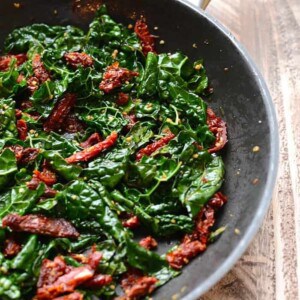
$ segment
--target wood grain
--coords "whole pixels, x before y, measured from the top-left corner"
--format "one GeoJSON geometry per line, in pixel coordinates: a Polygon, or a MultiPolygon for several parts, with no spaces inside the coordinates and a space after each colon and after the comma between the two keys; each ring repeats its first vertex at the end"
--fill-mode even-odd
{"type": "Polygon", "coordinates": [[[221,22],[226,27],[242,42],[256,62],[265,78],[273,98],[277,113],[280,135],[280,165],[276,187],[274,191],[272,203],[261,229],[244,255],[230,272],[213,288],[200,299],[204,300],[243,299],[268,299],[293,300],[300,299],[300,150],[300,85],[300,0],[213,0],[207,11],[221,22]]]}

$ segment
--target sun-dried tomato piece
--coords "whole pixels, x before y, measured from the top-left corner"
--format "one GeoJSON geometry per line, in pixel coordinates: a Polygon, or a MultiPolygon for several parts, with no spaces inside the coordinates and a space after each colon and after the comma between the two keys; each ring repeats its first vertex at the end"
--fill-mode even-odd
{"type": "Polygon", "coordinates": [[[82,286],[82,287],[87,288],[100,288],[103,286],[107,285],[111,283],[113,278],[112,277],[111,275],[97,274],[91,279],[85,282],[82,286]]]}
{"type": "Polygon", "coordinates": [[[2,219],[2,227],[9,227],[12,231],[23,232],[28,232],[36,234],[45,235],[49,235],[53,237],[58,237],[75,238],[79,237],[79,234],[73,225],[69,222],[64,219],[60,218],[59,219],[49,218],[42,215],[38,215],[30,214],[22,216],[15,214],[9,214],[2,219]]]}
{"type": "Polygon", "coordinates": [[[25,148],[19,145],[16,145],[8,147],[14,153],[18,164],[23,165],[28,163],[34,160],[38,155],[40,150],[35,148],[25,148]]]}
{"type": "MultiPolygon", "coordinates": [[[[36,190],[41,182],[43,182],[34,174],[33,173],[32,179],[28,182],[26,184],[28,188],[32,190],[36,190]]],[[[43,196],[43,197],[47,198],[51,198],[55,196],[57,193],[57,191],[53,189],[46,185],[45,190],[43,196]]]]}
{"type": "Polygon", "coordinates": [[[146,249],[151,250],[156,248],[158,244],[156,240],[152,237],[150,236],[148,236],[140,240],[139,245],[146,249]]]}
{"type": "Polygon", "coordinates": [[[66,117],[63,123],[61,128],[64,132],[71,133],[75,133],[80,132],[84,130],[84,125],[78,118],[74,113],[70,112],[66,117]]]}
{"type": "Polygon", "coordinates": [[[129,81],[134,77],[139,75],[139,73],[137,72],[131,71],[125,68],[123,68],[119,67],[119,62],[114,62],[112,65],[107,68],[103,76],[103,78],[99,86],[100,90],[105,91],[103,92],[107,93],[111,92],[114,89],[118,87],[123,86],[121,85],[127,81],[129,81]]]}
{"type": "Polygon", "coordinates": [[[139,227],[140,223],[138,217],[136,216],[134,216],[132,217],[127,220],[122,222],[122,224],[123,226],[131,229],[135,229],[135,228],[139,227]]]}
{"type": "Polygon", "coordinates": [[[148,26],[144,20],[138,19],[135,24],[134,30],[139,39],[140,39],[142,47],[142,50],[145,56],[150,52],[156,53],[155,48],[155,38],[154,36],[150,34],[148,27],[148,26]]]}
{"type": "Polygon", "coordinates": [[[127,133],[129,131],[133,128],[132,127],[137,123],[137,120],[136,115],[132,114],[125,114],[123,115],[124,117],[128,122],[128,123],[125,128],[127,133]]]}
{"type": "Polygon", "coordinates": [[[172,132],[169,132],[167,135],[156,141],[139,150],[136,156],[136,160],[139,161],[144,155],[149,156],[157,150],[168,144],[175,136],[172,132]]]}
{"type": "Polygon", "coordinates": [[[227,137],[227,131],[226,122],[221,119],[221,118],[216,116],[212,109],[208,108],[207,111],[207,124],[209,128],[210,131],[215,135],[216,139],[213,146],[209,149],[208,150],[209,153],[214,153],[222,149],[226,144],[228,140],[227,137]]]}
{"type": "Polygon", "coordinates": [[[64,57],[68,65],[72,66],[73,68],[77,68],[80,66],[84,67],[84,68],[93,66],[93,64],[94,62],[92,57],[85,53],[75,52],[64,53],[64,57]]]}
{"type": "Polygon", "coordinates": [[[67,266],[62,256],[58,256],[54,258],[54,262],[48,259],[44,259],[42,262],[41,268],[40,269],[40,273],[37,285],[38,288],[44,287],[43,286],[52,284],[61,276],[65,274],[67,270],[67,266]]]}
{"type": "Polygon", "coordinates": [[[32,61],[32,66],[34,75],[28,78],[27,80],[27,84],[28,88],[32,93],[36,91],[42,83],[46,82],[47,80],[51,80],[51,76],[47,69],[45,67],[43,63],[39,54],[35,54],[32,61]]]}
{"type": "Polygon", "coordinates": [[[18,109],[16,109],[15,112],[16,119],[21,119],[22,115],[22,111],[18,109]]]}
{"type": "Polygon", "coordinates": [[[38,79],[39,83],[43,83],[48,80],[51,79],[50,73],[48,72],[43,63],[39,54],[35,54],[32,61],[32,66],[35,77],[38,79]]]}
{"type": "Polygon", "coordinates": [[[124,299],[137,299],[137,298],[145,296],[153,292],[155,288],[155,284],[159,281],[154,277],[144,276],[139,270],[133,269],[131,269],[125,273],[122,279],[121,284],[122,287],[127,297],[124,299]]]}
{"type": "Polygon", "coordinates": [[[17,103],[19,108],[23,111],[24,110],[29,109],[33,107],[33,105],[32,101],[28,100],[22,100],[17,103]]]}
{"type": "Polygon", "coordinates": [[[90,147],[102,141],[102,140],[101,136],[97,133],[93,133],[87,140],[81,143],[80,144],[81,147],[85,149],[86,148],[90,147]]]}
{"type": "Polygon", "coordinates": [[[28,130],[27,124],[25,120],[21,119],[19,120],[17,120],[17,125],[18,135],[19,139],[24,141],[26,139],[28,130]]]}
{"type": "Polygon", "coordinates": [[[32,76],[27,79],[27,87],[31,93],[33,93],[38,89],[40,84],[39,85],[39,81],[37,77],[33,76],[32,76]]]}
{"type": "Polygon", "coordinates": [[[17,83],[21,83],[25,78],[26,77],[22,74],[19,74],[17,78],[17,83]]]}
{"type": "Polygon", "coordinates": [[[70,293],[74,291],[76,287],[91,279],[94,275],[94,271],[88,266],[83,266],[74,268],[68,273],[58,278],[53,284],[45,285],[37,290],[37,300],[49,300],[54,298],[62,294],[66,293],[70,293]]]}
{"type": "Polygon", "coordinates": [[[48,132],[53,131],[57,131],[61,128],[64,123],[66,118],[75,104],[76,100],[76,96],[75,94],[67,93],[64,97],[64,98],[57,102],[54,107],[51,113],[44,123],[43,125],[44,131],[48,132]]]}
{"type": "Polygon", "coordinates": [[[114,145],[116,143],[118,136],[117,132],[112,132],[105,140],[98,143],[81,151],[74,154],[65,160],[69,163],[86,162],[97,156],[102,152],[108,149],[114,145]]]}
{"type": "Polygon", "coordinates": [[[227,198],[221,193],[219,192],[215,194],[201,210],[195,220],[195,228],[193,233],[185,235],[180,245],[176,249],[172,251],[167,254],[166,258],[172,268],[176,269],[180,269],[192,259],[200,253],[206,250],[209,238],[211,231],[211,229],[215,222],[215,212],[227,202],[227,198]]]}
{"type": "Polygon", "coordinates": [[[9,55],[1,56],[0,59],[0,71],[5,71],[9,69],[9,66],[12,59],[15,58],[17,66],[18,66],[24,63],[27,59],[27,55],[25,54],[19,54],[15,55],[9,55]]]}
{"type": "Polygon", "coordinates": [[[21,251],[22,247],[20,243],[18,241],[16,237],[12,235],[5,240],[3,249],[3,253],[6,258],[11,258],[15,256],[21,251]]]}
{"type": "Polygon", "coordinates": [[[57,182],[57,178],[55,173],[50,170],[46,168],[44,168],[42,172],[38,171],[39,170],[34,170],[33,172],[39,180],[45,183],[46,185],[51,186],[57,182]]]}
{"type": "Polygon", "coordinates": [[[55,300],[82,300],[84,299],[82,294],[78,292],[75,292],[73,293],[59,297],[52,299],[55,300]]]}
{"type": "Polygon", "coordinates": [[[129,95],[125,93],[121,92],[119,93],[118,94],[118,98],[116,102],[117,105],[122,106],[126,105],[128,103],[129,99],[129,95]]]}
{"type": "Polygon", "coordinates": [[[98,267],[103,255],[102,254],[102,253],[93,249],[92,250],[89,254],[88,257],[88,262],[87,262],[90,267],[94,270],[96,270],[98,267]]]}
{"type": "Polygon", "coordinates": [[[197,240],[193,241],[191,241],[187,243],[183,243],[179,245],[176,249],[167,254],[167,260],[172,268],[177,269],[181,269],[184,265],[188,263],[190,259],[194,258],[196,256],[200,253],[206,250],[206,245],[197,240]]]}

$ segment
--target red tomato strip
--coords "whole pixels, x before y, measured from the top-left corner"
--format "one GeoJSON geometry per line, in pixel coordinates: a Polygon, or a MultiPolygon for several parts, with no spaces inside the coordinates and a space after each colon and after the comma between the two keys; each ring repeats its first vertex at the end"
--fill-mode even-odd
{"type": "Polygon", "coordinates": [[[171,266],[175,269],[181,269],[184,265],[189,263],[189,261],[200,253],[206,250],[208,241],[210,234],[211,229],[215,222],[215,217],[216,211],[220,208],[227,202],[227,198],[220,192],[216,193],[202,209],[199,213],[195,221],[196,225],[193,233],[185,235],[180,245],[176,249],[172,251],[167,254],[167,260],[171,266]]]}
{"type": "Polygon", "coordinates": [[[54,261],[52,261],[48,259],[44,259],[41,266],[40,273],[37,285],[38,289],[39,288],[45,285],[49,285],[54,283],[59,277],[63,275],[67,272],[68,268],[62,256],[58,256],[56,257],[55,257],[54,261]]]}
{"type": "Polygon", "coordinates": [[[85,282],[82,286],[86,288],[97,288],[97,289],[102,287],[103,286],[107,285],[112,282],[112,277],[111,275],[97,274],[91,279],[85,282]]]}
{"type": "Polygon", "coordinates": [[[226,144],[228,140],[227,137],[227,131],[226,124],[221,118],[216,116],[212,109],[208,108],[207,111],[207,124],[209,128],[210,131],[215,135],[216,139],[214,145],[209,149],[208,150],[209,153],[214,153],[222,149],[226,144]]]}
{"type": "Polygon", "coordinates": [[[144,55],[147,55],[148,52],[151,52],[156,53],[155,48],[155,41],[154,36],[150,34],[148,27],[148,25],[142,20],[140,19],[136,21],[135,25],[134,30],[141,42],[142,48],[144,55]]]}
{"type": "Polygon", "coordinates": [[[138,161],[144,156],[149,156],[157,150],[168,144],[175,136],[173,133],[169,132],[167,135],[156,141],[148,145],[144,148],[138,151],[137,155],[136,156],[136,160],[138,161]]]}
{"type": "Polygon", "coordinates": [[[103,92],[108,93],[118,87],[121,87],[124,82],[129,81],[134,77],[139,75],[139,73],[137,72],[131,71],[125,68],[123,68],[119,67],[119,62],[114,62],[112,65],[107,68],[103,76],[103,78],[99,86],[100,90],[105,91],[103,92]]]}
{"type": "Polygon", "coordinates": [[[69,163],[86,162],[97,156],[102,152],[108,149],[114,145],[116,143],[118,136],[117,132],[112,132],[105,140],[98,143],[92,146],[74,154],[65,160],[69,163]]]}
{"type": "Polygon", "coordinates": [[[54,237],[58,237],[75,238],[79,237],[79,234],[72,224],[64,219],[60,218],[60,219],[49,218],[42,215],[38,215],[30,214],[22,216],[12,213],[14,214],[9,214],[3,218],[2,223],[2,227],[9,227],[12,231],[23,232],[28,232],[36,234],[44,235],[48,235],[54,237]]]}
{"type": "Polygon", "coordinates": [[[78,68],[79,66],[84,67],[84,68],[93,66],[93,64],[94,62],[92,57],[85,53],[75,52],[70,52],[63,55],[68,65],[72,66],[74,68],[78,68]]]}
{"type": "Polygon", "coordinates": [[[102,141],[102,140],[101,136],[97,133],[92,134],[86,141],[85,141],[81,143],[80,144],[81,147],[85,149],[86,148],[90,147],[102,141]]]}
{"type": "Polygon", "coordinates": [[[17,121],[17,126],[18,136],[20,140],[24,141],[26,138],[27,137],[28,129],[26,121],[22,119],[18,120],[17,121]]]}
{"type": "Polygon", "coordinates": [[[32,61],[32,65],[34,76],[30,76],[32,77],[28,78],[27,83],[29,89],[32,93],[38,89],[40,85],[46,81],[51,79],[50,73],[48,72],[43,63],[39,54],[35,54],[32,61]]]}
{"type": "Polygon", "coordinates": [[[62,294],[74,292],[75,288],[80,285],[89,280],[94,276],[94,271],[88,266],[80,266],[82,267],[73,268],[70,272],[59,277],[56,281],[51,284],[42,286],[43,287],[38,288],[37,293],[37,300],[50,300],[62,294]]]}
{"type": "Polygon", "coordinates": [[[74,106],[76,101],[76,97],[75,94],[73,94],[67,93],[64,98],[57,102],[54,107],[51,113],[44,123],[43,125],[44,131],[48,132],[53,131],[58,131],[64,124],[66,118],[74,106]]]}

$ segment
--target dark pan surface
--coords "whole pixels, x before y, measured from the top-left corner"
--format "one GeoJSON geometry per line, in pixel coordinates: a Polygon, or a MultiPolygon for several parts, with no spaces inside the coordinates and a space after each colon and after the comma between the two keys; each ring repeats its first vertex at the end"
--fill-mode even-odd
{"type": "MultiPolygon", "coordinates": [[[[176,278],[160,289],[153,295],[153,299],[171,299],[175,293],[179,299],[196,299],[218,281],[233,265],[242,254],[257,231],[268,208],[276,176],[278,160],[278,138],[277,125],[273,105],[266,86],[261,76],[245,51],[223,27],[210,17],[191,6],[175,0],[112,0],[106,1],[112,15],[118,20],[127,24],[133,22],[131,18],[134,14],[146,16],[151,28],[159,26],[157,33],[166,43],[159,46],[160,51],[174,51],[179,49],[194,59],[203,57],[208,74],[215,91],[209,104],[220,114],[224,111],[224,118],[227,122],[229,131],[229,143],[224,153],[227,172],[223,191],[229,196],[229,202],[219,216],[218,225],[227,225],[227,231],[201,255],[185,268],[182,275],[176,278]],[[258,144],[261,152],[253,153],[251,149],[258,144]],[[253,185],[252,180],[259,178],[258,184],[253,185]],[[240,231],[239,235],[233,232],[236,228],[240,231]],[[198,48],[192,47],[195,42],[198,48]],[[223,68],[229,69],[226,73],[223,68]]],[[[73,1],[51,0],[46,1],[34,0],[20,1],[22,8],[16,9],[13,5],[14,1],[0,0],[0,48],[5,37],[13,28],[37,22],[52,24],[70,24],[86,27],[93,15],[85,3],[95,5],[96,1],[75,2],[82,7],[75,7],[73,1]]],[[[164,244],[162,251],[171,245],[164,244]]]]}

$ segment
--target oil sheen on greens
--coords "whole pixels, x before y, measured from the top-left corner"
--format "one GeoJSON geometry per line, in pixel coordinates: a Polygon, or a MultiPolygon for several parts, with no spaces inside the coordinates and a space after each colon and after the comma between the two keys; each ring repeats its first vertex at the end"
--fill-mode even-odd
{"type": "MultiPolygon", "coordinates": [[[[13,61],[9,70],[0,72],[0,220],[9,213],[27,214],[39,213],[52,217],[63,217],[72,223],[82,235],[76,241],[63,238],[51,238],[23,233],[23,249],[14,259],[7,259],[0,253],[0,299],[33,299],[41,261],[46,257],[52,259],[60,253],[72,262],[69,252],[82,253],[95,244],[104,256],[100,267],[107,274],[114,275],[115,284],[128,267],[135,267],[159,279],[160,286],[178,274],[168,266],[164,256],[141,248],[133,232],[123,227],[118,215],[122,212],[132,213],[138,217],[147,234],[160,238],[178,238],[193,230],[193,219],[204,205],[221,186],[224,175],[224,167],[221,157],[209,154],[206,149],[215,141],[206,124],[206,104],[200,96],[208,85],[204,68],[193,68],[202,61],[191,62],[188,57],[179,52],[171,54],[149,54],[145,57],[142,53],[139,40],[133,31],[111,19],[103,6],[97,13],[87,32],[72,26],[48,26],[44,24],[36,24],[14,30],[5,40],[4,53],[27,53],[29,61],[16,68],[13,61]],[[27,116],[27,124],[29,128],[28,138],[24,141],[18,139],[15,114],[16,102],[20,100],[26,88],[26,83],[16,80],[21,72],[26,77],[32,75],[31,59],[36,52],[40,54],[45,65],[52,75],[52,80],[43,84],[32,95],[33,108],[42,115],[37,121],[27,116]],[[70,134],[48,133],[43,132],[42,119],[48,116],[57,100],[67,91],[77,95],[75,114],[86,125],[83,133],[70,134]],[[119,132],[117,145],[86,164],[68,165],[64,159],[80,149],[79,144],[96,131],[104,138],[113,131],[119,132]],[[41,169],[44,158],[49,161],[59,177],[59,182],[53,187],[59,191],[55,197],[40,202],[45,187],[42,183],[37,190],[29,190],[25,183],[31,179],[33,169],[41,169]],[[104,94],[99,88],[105,68],[117,60],[121,67],[139,71],[139,76],[109,94],[104,94]],[[7,147],[15,144],[43,149],[35,161],[25,166],[18,166],[14,155],[7,147]],[[135,158],[137,151],[151,142],[160,138],[166,129],[172,130],[176,137],[149,157],[145,156],[138,162],[135,158]],[[93,57],[94,67],[72,69],[66,65],[62,58],[65,52],[82,51],[93,57]],[[129,122],[123,115],[134,111],[138,121],[128,133],[124,129],[129,122]],[[116,96],[121,91],[130,95],[128,105],[120,106],[116,105],[116,96]],[[112,54],[116,49],[119,53],[115,59],[112,54]]],[[[94,292],[82,289],[86,299],[91,299],[95,296],[104,299],[112,299],[116,292],[109,287],[94,292]]],[[[0,228],[0,245],[3,246],[5,230],[0,228]]]]}

